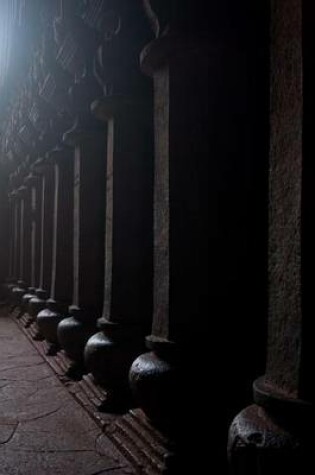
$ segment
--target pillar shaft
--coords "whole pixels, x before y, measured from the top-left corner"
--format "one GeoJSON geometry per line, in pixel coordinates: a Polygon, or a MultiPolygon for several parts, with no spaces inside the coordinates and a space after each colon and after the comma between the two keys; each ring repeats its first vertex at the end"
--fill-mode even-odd
{"type": "Polygon", "coordinates": [[[24,248],[24,266],[25,280],[27,285],[31,287],[31,281],[32,265],[31,242],[31,212],[32,214],[31,207],[31,191],[27,188],[24,199],[25,205],[24,211],[25,213],[25,225],[24,248]]]}
{"type": "Polygon", "coordinates": [[[314,409],[314,392],[312,380],[314,349],[310,330],[313,312],[313,272],[315,255],[313,248],[314,233],[312,224],[314,212],[312,193],[315,179],[315,168],[313,162],[313,79],[313,55],[314,7],[301,0],[273,0],[271,4],[270,117],[269,227],[269,245],[268,270],[269,290],[267,359],[265,375],[254,382],[254,400],[256,404],[245,409],[235,418],[231,426],[229,445],[230,461],[233,474],[265,474],[278,472],[306,474],[314,464],[312,452],[314,409]]]}
{"type": "Polygon", "coordinates": [[[314,207],[310,201],[310,190],[315,175],[309,154],[310,117],[307,102],[307,85],[310,78],[309,50],[311,43],[307,41],[310,25],[303,18],[303,3],[295,0],[284,2],[280,0],[274,0],[272,4],[271,17],[271,111],[269,198],[269,315],[266,378],[266,383],[271,391],[279,392],[283,398],[294,398],[312,401],[313,395],[309,380],[309,358],[313,355],[309,338],[305,331],[309,326],[312,310],[310,303],[310,267],[314,261],[314,254],[309,240],[313,235],[310,224],[314,207]],[[287,97],[290,91],[291,98],[287,97]]]}
{"type": "Polygon", "coordinates": [[[24,280],[25,277],[24,270],[25,243],[28,241],[25,239],[28,221],[26,218],[27,188],[21,185],[16,192],[16,203],[14,217],[15,224],[14,225],[15,230],[14,235],[14,271],[17,277],[17,286],[13,288],[12,292],[14,304],[20,306],[22,298],[25,293],[25,286],[26,284],[24,280]]]}
{"type": "Polygon", "coordinates": [[[27,234],[29,230],[28,225],[29,224],[28,217],[27,209],[28,203],[27,191],[26,187],[22,186],[19,188],[20,202],[20,213],[19,244],[19,280],[24,281],[27,285],[26,276],[26,270],[25,266],[26,262],[26,254],[28,250],[26,247],[27,243],[27,234]]]}
{"type": "Polygon", "coordinates": [[[34,177],[30,185],[31,197],[31,286],[37,288],[40,283],[40,274],[41,252],[41,244],[42,240],[41,231],[41,224],[42,192],[42,180],[38,177],[34,177]]]}
{"type": "Polygon", "coordinates": [[[14,279],[14,213],[15,209],[14,198],[12,194],[12,192],[10,192],[8,197],[9,205],[9,231],[8,236],[9,240],[8,245],[9,243],[9,251],[8,272],[8,280],[14,279]]]}
{"type": "Polygon", "coordinates": [[[13,237],[14,243],[13,269],[13,273],[17,281],[19,279],[19,275],[20,245],[20,201],[21,201],[17,194],[15,199],[14,206],[14,233],[13,237]]]}
{"type": "Polygon", "coordinates": [[[55,152],[53,157],[55,162],[54,167],[54,180],[55,186],[54,195],[53,228],[52,274],[51,279],[50,298],[61,304],[63,308],[70,304],[72,292],[72,273],[73,253],[72,249],[73,237],[73,230],[71,225],[73,214],[73,162],[70,150],[63,148],[55,152]]]}
{"type": "Polygon", "coordinates": [[[51,163],[45,163],[42,177],[42,195],[41,200],[42,204],[41,217],[41,236],[42,234],[41,244],[40,280],[39,287],[49,292],[51,285],[51,274],[52,252],[53,227],[54,181],[54,169],[51,163]]]}
{"type": "Polygon", "coordinates": [[[302,4],[298,1],[289,1],[286,7],[282,1],[272,1],[271,50],[271,81],[272,85],[271,94],[272,111],[271,116],[270,175],[269,228],[269,328],[267,372],[275,384],[292,395],[298,395],[300,383],[300,353],[302,342],[302,297],[300,285],[302,266],[302,209],[303,167],[302,132],[303,128],[302,29],[302,4]],[[290,88],[292,95],[290,101],[286,95],[290,88]],[[288,118],[287,124],[281,124],[284,117],[288,118]],[[289,36],[288,25],[291,32],[289,36]]]}
{"type": "Polygon", "coordinates": [[[100,137],[92,137],[75,146],[74,155],[74,182],[73,247],[73,296],[72,303],[74,307],[78,307],[88,318],[95,321],[102,305],[102,268],[100,264],[103,258],[104,246],[103,242],[104,210],[105,166],[105,140],[100,137]]]}
{"type": "MultiPolygon", "coordinates": [[[[152,161],[150,165],[152,139],[151,135],[150,122],[146,116],[148,111],[143,110],[143,105],[135,103],[132,108],[120,104],[120,97],[107,102],[116,102],[115,106],[121,111],[108,116],[107,157],[106,223],[105,238],[105,249],[106,253],[103,316],[104,320],[131,325],[148,324],[148,317],[151,313],[151,280],[152,270],[151,266],[152,224],[152,161]]],[[[106,98],[103,106],[106,111],[106,98]]]]}

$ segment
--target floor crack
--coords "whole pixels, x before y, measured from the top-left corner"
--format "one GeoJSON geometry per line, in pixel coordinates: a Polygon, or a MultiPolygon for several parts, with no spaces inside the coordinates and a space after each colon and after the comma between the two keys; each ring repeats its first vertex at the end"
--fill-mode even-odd
{"type": "MultiPolygon", "coordinates": [[[[7,439],[8,440],[6,440],[2,442],[0,442],[0,444],[1,446],[7,444],[11,441],[14,436],[19,425],[19,422],[18,422],[14,425],[14,427],[11,433],[7,439]]],[[[13,425],[14,424],[10,424],[10,427],[12,427],[13,425]]]]}
{"type": "MultiPolygon", "coordinates": [[[[27,365],[23,365],[4,367],[6,368],[0,368],[0,376],[2,372],[12,370],[21,369],[32,368],[35,366],[39,366],[45,364],[45,362],[43,361],[35,363],[34,363],[27,365]]],[[[2,379],[1,376],[0,379],[2,379]]]]}
{"type": "Polygon", "coordinates": [[[28,421],[35,421],[44,418],[53,414],[56,413],[61,410],[62,406],[59,406],[58,408],[44,414],[39,415],[39,416],[28,418],[23,419],[23,421],[27,420],[28,421]]]}
{"type": "Polygon", "coordinates": [[[88,475],[100,475],[104,473],[116,470],[120,470],[126,468],[126,466],[122,465],[118,465],[120,466],[110,467],[98,470],[97,472],[94,472],[88,475]]]}

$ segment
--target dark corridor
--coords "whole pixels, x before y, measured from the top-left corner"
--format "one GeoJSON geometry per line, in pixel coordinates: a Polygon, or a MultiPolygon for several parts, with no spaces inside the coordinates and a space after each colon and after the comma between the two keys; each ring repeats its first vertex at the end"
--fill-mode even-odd
{"type": "MultiPolygon", "coordinates": [[[[312,313],[313,211],[312,121],[313,35],[315,15],[304,0],[212,0],[2,0],[0,7],[0,265],[1,303],[0,367],[0,473],[82,473],[197,474],[228,472],[232,475],[302,474],[310,461],[311,425],[313,418],[311,317],[312,313]],[[19,358],[20,344],[48,371],[58,388],[57,400],[73,406],[74,419],[86,418],[105,448],[98,448],[88,464],[70,457],[63,463],[60,453],[44,462],[34,459],[30,466],[5,458],[11,449],[1,431],[10,430],[9,445],[23,433],[23,388],[27,408],[29,394],[21,380],[11,394],[18,402],[15,424],[8,426],[6,384],[1,369],[8,357],[19,358]]],[[[64,440],[64,447],[89,446],[93,439],[65,435],[70,416],[63,411],[57,422],[48,422],[50,435],[42,447],[45,454],[55,437],[64,440]]],[[[26,386],[40,377],[36,363],[28,371],[26,386]]],[[[38,412],[45,402],[45,396],[35,404],[38,412]]]]}

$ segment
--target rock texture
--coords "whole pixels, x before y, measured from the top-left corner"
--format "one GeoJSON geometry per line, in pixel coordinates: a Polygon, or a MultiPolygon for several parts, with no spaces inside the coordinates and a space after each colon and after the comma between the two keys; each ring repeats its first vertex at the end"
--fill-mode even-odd
{"type": "Polygon", "coordinates": [[[130,465],[101,430],[83,409],[70,395],[47,364],[12,320],[1,312],[0,317],[0,474],[10,475],[17,474],[56,475],[60,474],[75,475],[88,475],[105,474],[125,475],[135,473],[130,465]]]}

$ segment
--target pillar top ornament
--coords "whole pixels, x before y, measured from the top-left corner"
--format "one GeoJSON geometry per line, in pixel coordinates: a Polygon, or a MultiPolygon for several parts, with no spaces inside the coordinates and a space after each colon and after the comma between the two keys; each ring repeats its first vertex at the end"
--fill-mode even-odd
{"type": "Polygon", "coordinates": [[[46,155],[47,159],[51,161],[51,163],[58,163],[59,161],[63,161],[69,158],[69,159],[73,157],[72,150],[72,148],[67,146],[67,145],[62,143],[58,143],[58,144],[46,153],[46,155]]]}
{"type": "Polygon", "coordinates": [[[18,191],[15,189],[14,189],[8,193],[8,196],[11,201],[16,200],[18,197],[18,191]]]}
{"type": "Polygon", "coordinates": [[[21,185],[18,189],[17,192],[17,196],[21,198],[24,198],[27,192],[27,187],[25,185],[21,185]]]}
{"type": "Polygon", "coordinates": [[[197,55],[203,55],[208,54],[209,43],[204,24],[207,24],[208,14],[206,13],[204,18],[197,14],[198,9],[194,2],[187,0],[180,1],[176,0],[142,0],[144,10],[153,31],[155,39],[145,46],[141,52],[140,59],[141,69],[146,75],[153,76],[155,71],[161,68],[171,60],[179,55],[183,55],[187,51],[192,51],[197,55]]]}
{"type": "Polygon", "coordinates": [[[168,33],[170,26],[171,15],[172,1],[168,0],[142,0],[144,9],[156,38],[160,37],[168,33]]]}
{"type": "Polygon", "coordinates": [[[37,159],[34,163],[32,167],[33,171],[37,174],[39,175],[43,175],[52,164],[50,157],[46,156],[48,155],[46,153],[44,156],[37,159]]]}
{"type": "Polygon", "coordinates": [[[25,177],[24,182],[25,186],[30,187],[34,186],[39,182],[40,178],[40,176],[36,174],[32,171],[25,177]]]}

